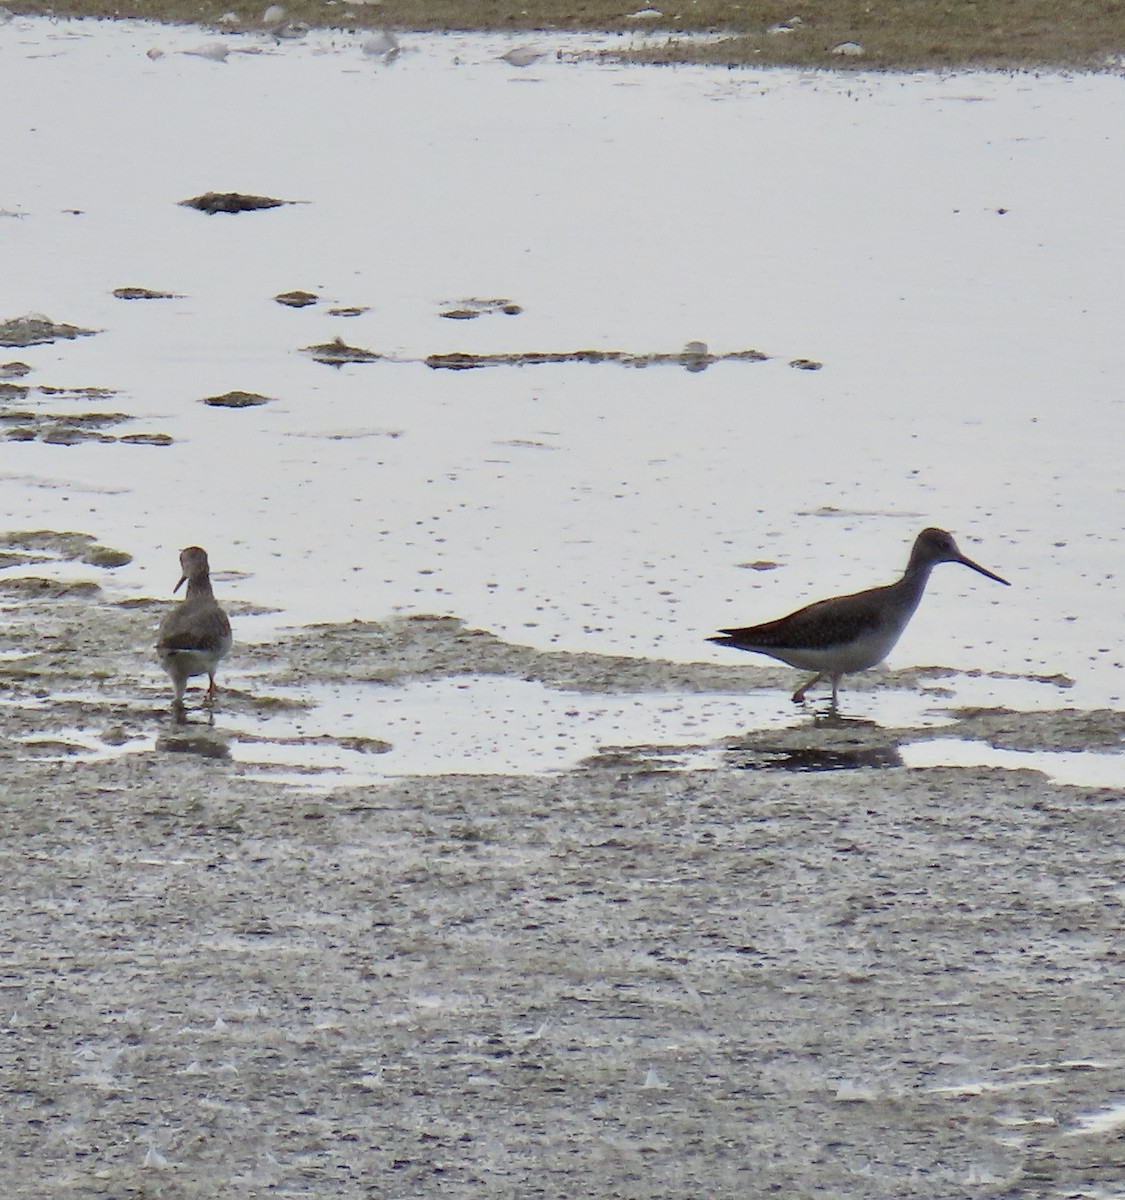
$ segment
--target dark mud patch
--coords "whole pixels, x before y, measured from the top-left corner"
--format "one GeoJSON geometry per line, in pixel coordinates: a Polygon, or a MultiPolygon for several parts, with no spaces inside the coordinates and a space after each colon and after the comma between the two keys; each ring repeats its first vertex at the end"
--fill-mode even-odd
{"type": "Polygon", "coordinates": [[[702,343],[689,343],[684,350],[676,353],[657,352],[637,353],[610,350],[532,351],[485,354],[458,352],[428,355],[424,361],[431,369],[464,370],[498,366],[531,366],[570,363],[602,364],[611,363],[637,368],[662,365],[678,365],[692,371],[699,371],[714,363],[724,361],[761,362],[770,357],[757,350],[745,350],[712,355],[702,343]]]}
{"type": "Polygon", "coordinates": [[[23,576],[11,578],[0,578],[0,591],[7,595],[37,599],[49,598],[53,599],[97,596],[101,590],[100,585],[90,580],[76,580],[68,581],[36,576],[23,576]]]}
{"type": "Polygon", "coordinates": [[[142,287],[126,286],[114,289],[112,294],[116,298],[129,301],[138,300],[155,300],[178,299],[183,297],[175,293],[155,290],[142,287]]]}
{"type": "Polygon", "coordinates": [[[303,348],[302,352],[309,355],[317,362],[336,367],[354,363],[369,363],[380,361],[384,356],[375,352],[346,344],[341,338],[337,337],[333,341],[303,348]]]}
{"type": "Polygon", "coordinates": [[[747,770],[776,770],[796,772],[819,772],[900,767],[904,764],[899,751],[900,744],[917,738],[916,731],[889,730],[872,721],[849,718],[830,713],[790,727],[759,730],[726,740],[723,745],[722,760],[729,767],[747,770]]]}
{"type": "Polygon", "coordinates": [[[0,546],[13,553],[9,556],[20,564],[32,564],[47,561],[80,561],[96,567],[113,569],[132,562],[132,556],[126,552],[102,545],[91,535],[83,533],[36,530],[32,531],[9,531],[0,533],[0,546]]]}
{"type": "Polygon", "coordinates": [[[272,398],[259,394],[236,390],[219,395],[203,398],[201,403],[210,407],[229,408],[237,409],[261,406],[272,402],[272,398]]]}
{"type": "Polygon", "coordinates": [[[314,293],[299,290],[295,290],[273,296],[276,302],[286,307],[301,308],[315,305],[320,298],[314,293]]]}
{"type": "Polygon", "coordinates": [[[110,413],[60,414],[12,410],[0,412],[0,432],[7,441],[41,441],[48,444],[70,446],[92,441],[106,443],[115,442],[117,438],[104,432],[106,428],[125,423],[131,419],[127,414],[110,413]]]}
{"type": "MultiPolygon", "coordinates": [[[[940,730],[934,734],[985,741],[993,748],[1026,752],[1045,750],[1055,752],[1094,750],[1125,751],[1125,713],[1109,709],[1089,710],[1065,709],[1038,713],[1016,712],[1001,708],[966,708],[955,710],[957,722],[940,730]]],[[[1123,778],[1125,778],[1125,759],[1123,759],[1123,778]]]]}
{"type": "Polygon", "coordinates": [[[170,435],[157,433],[139,433],[120,435],[108,434],[106,430],[134,420],[126,413],[89,413],[67,414],[8,409],[0,411],[0,439],[17,442],[40,441],[51,445],[70,446],[91,442],[164,446],[171,445],[173,440],[170,435]]]}
{"type": "Polygon", "coordinates": [[[0,346],[11,347],[24,347],[43,344],[48,344],[61,340],[71,340],[81,337],[94,336],[98,331],[67,324],[57,323],[46,317],[38,314],[30,314],[0,323],[0,346]]]}
{"type": "Polygon", "coordinates": [[[485,315],[498,314],[512,316],[521,314],[523,310],[520,305],[504,298],[485,299],[477,298],[469,298],[461,301],[445,302],[438,316],[452,320],[473,320],[485,315]]]}
{"type": "Polygon", "coordinates": [[[114,389],[98,387],[67,388],[44,385],[34,387],[18,384],[0,383],[0,440],[20,442],[39,441],[50,444],[68,446],[90,442],[138,444],[163,446],[173,444],[170,435],[150,432],[123,434],[106,432],[135,420],[127,413],[99,411],[73,412],[43,407],[45,400],[85,403],[110,400],[118,394],[114,389]]]}
{"type": "Polygon", "coordinates": [[[758,770],[812,773],[898,768],[905,764],[895,744],[824,746],[776,746],[766,743],[750,748],[729,748],[722,757],[725,765],[738,770],[758,770]]]}
{"type": "Polygon", "coordinates": [[[226,193],[210,192],[178,202],[180,206],[189,207],[210,215],[222,213],[230,214],[271,209],[283,206],[309,203],[305,201],[294,201],[234,192],[226,193]]]}

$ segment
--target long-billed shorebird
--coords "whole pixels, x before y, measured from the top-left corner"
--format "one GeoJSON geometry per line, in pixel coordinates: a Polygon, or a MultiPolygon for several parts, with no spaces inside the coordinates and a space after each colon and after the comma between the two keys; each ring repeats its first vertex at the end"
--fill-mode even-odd
{"type": "Polygon", "coordinates": [[[174,594],[186,581],[187,587],[185,600],[165,615],[160,624],[156,648],[161,663],[173,681],[175,692],[173,711],[182,715],[184,694],[189,677],[205,674],[209,677],[207,700],[213,700],[215,693],[215,671],[220,660],[229,652],[233,640],[228,617],[213,596],[207,553],[199,546],[190,546],[180,552],[181,578],[173,590],[174,594]]]}
{"type": "Polygon", "coordinates": [[[1006,586],[1009,582],[962,555],[951,533],[928,527],[917,536],[904,574],[896,583],[813,603],[785,617],[759,625],[723,630],[709,641],[734,648],[763,654],[795,667],[816,672],[815,676],[796,690],[791,699],[797,703],[803,702],[810,687],[826,678],[831,681],[833,709],[837,704],[839,682],[843,675],[868,669],[883,661],[898,640],[920,602],[932,568],[942,562],[959,563],[1006,586]]]}

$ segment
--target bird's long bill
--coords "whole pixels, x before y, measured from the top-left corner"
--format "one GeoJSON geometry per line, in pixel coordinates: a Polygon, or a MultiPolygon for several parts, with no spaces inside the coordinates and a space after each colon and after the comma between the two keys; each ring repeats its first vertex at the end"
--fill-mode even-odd
{"type": "Polygon", "coordinates": [[[963,555],[960,555],[955,561],[970,568],[988,578],[1010,587],[1009,581],[1008,581],[981,566],[963,555]]]}
{"type": "MultiPolygon", "coordinates": [[[[173,594],[175,594],[179,589],[187,580],[187,575],[182,575],[177,583],[173,589],[173,594]]],[[[972,563],[967,565],[973,565],[972,563]]],[[[981,568],[976,568],[979,569],[981,568]]],[[[988,572],[983,572],[986,573],[988,572]]],[[[1005,581],[1000,581],[1003,582],[1005,581]]]]}

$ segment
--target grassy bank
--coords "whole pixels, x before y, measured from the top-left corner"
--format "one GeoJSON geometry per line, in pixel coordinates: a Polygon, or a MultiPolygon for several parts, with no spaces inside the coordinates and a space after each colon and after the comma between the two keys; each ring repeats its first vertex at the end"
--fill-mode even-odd
{"type": "MultiPolygon", "coordinates": [[[[652,3],[661,16],[633,16],[648,4],[599,0],[387,0],[349,6],[346,0],[284,0],[288,17],[317,26],[350,28],[387,27],[402,30],[638,30],[668,34],[666,43],[642,55],[650,61],[708,61],[731,64],[857,65],[889,68],[944,67],[1039,67],[1100,69],[1125,52],[1125,0],[854,0],[748,0],[740,4],[711,0],[676,0],[675,4],[652,3]],[[863,55],[843,59],[832,49],[843,42],[858,42],[863,55]],[[724,35],[701,45],[679,35],[702,32],[724,35]],[[801,18],[790,31],[770,32],[795,16],[801,18]]],[[[174,22],[210,22],[227,13],[236,13],[248,26],[259,22],[269,0],[53,0],[52,4],[14,3],[16,11],[71,16],[128,17],[174,22]]]]}

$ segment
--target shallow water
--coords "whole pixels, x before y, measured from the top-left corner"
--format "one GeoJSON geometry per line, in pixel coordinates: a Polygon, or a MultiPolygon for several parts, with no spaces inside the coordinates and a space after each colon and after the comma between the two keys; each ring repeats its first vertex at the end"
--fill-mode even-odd
{"type": "MultiPolygon", "coordinates": [[[[242,645],[308,622],[439,611],[531,646],[717,662],[738,658],[703,641],[717,626],[768,619],[816,597],[892,579],[921,525],[950,527],[968,554],[1013,581],[1008,590],[954,566],[941,567],[889,666],[942,663],[944,703],[999,703],[995,680],[973,681],[964,670],[1070,678],[1073,688],[1027,683],[1028,707],[1120,704],[1122,343],[1117,334],[1125,83],[1120,77],[915,76],[638,68],[576,59],[599,39],[542,39],[553,54],[522,71],[498,60],[512,42],[487,36],[417,36],[389,68],[363,57],[359,38],[319,33],[298,44],[228,35],[225,63],[183,53],[207,41],[201,30],[18,18],[2,29],[0,156],[10,165],[0,319],[34,311],[101,331],[94,337],[4,352],[30,364],[28,408],[125,413],[128,431],[169,434],[173,445],[5,443],[0,460],[0,497],[13,528],[81,529],[135,557],[103,582],[112,596],[166,595],[180,545],[206,544],[223,598],[271,607],[235,622],[242,645]],[[445,372],[423,364],[428,354],[585,350],[674,353],[696,338],[716,354],[757,348],[766,362],[719,362],[702,371],[586,362],[445,372]],[[203,191],[235,188],[303,202],[265,212],[209,216],[176,204],[203,191]],[[387,356],[372,364],[327,368],[300,351],[337,337],[387,356]],[[261,408],[215,409],[198,401],[238,387],[273,398],[261,408]],[[450,321],[441,312],[491,298],[521,309],[450,321]],[[110,293],[123,285],[168,290],[176,299],[123,302],[110,293]],[[34,392],[42,387],[110,387],[102,401],[34,392]],[[322,300],[297,311],[271,299],[299,287],[322,300]],[[334,304],[368,307],[355,318],[327,315],[334,304]]],[[[708,731],[731,734],[789,711],[782,695],[776,705],[725,706],[708,731]]],[[[879,704],[880,720],[906,725],[918,698],[891,691],[879,704]]],[[[487,694],[461,706],[449,691],[447,720],[488,709],[487,694]]]]}

